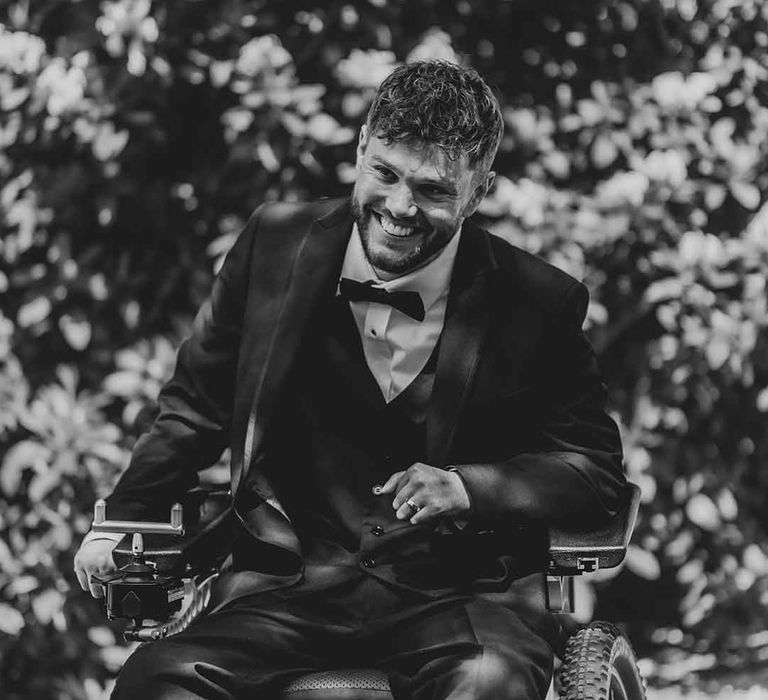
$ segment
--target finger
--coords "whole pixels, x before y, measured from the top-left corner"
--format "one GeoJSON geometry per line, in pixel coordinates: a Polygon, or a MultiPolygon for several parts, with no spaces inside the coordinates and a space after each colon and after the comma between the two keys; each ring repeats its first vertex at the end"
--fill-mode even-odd
{"type": "Polygon", "coordinates": [[[76,565],[75,571],[79,586],[80,586],[83,591],[88,591],[88,575],[82,567],[76,565]]]}
{"type": "MultiPolygon", "coordinates": [[[[392,504],[393,509],[397,511],[405,503],[407,499],[412,497],[419,487],[412,481],[406,477],[399,482],[399,487],[394,497],[392,504]]],[[[420,504],[419,500],[415,500],[416,504],[420,504]]]]}
{"type": "Polygon", "coordinates": [[[97,599],[100,599],[104,597],[103,586],[96,582],[91,579],[89,587],[92,596],[97,599]]]}
{"type": "Polygon", "coordinates": [[[416,491],[413,486],[409,484],[402,490],[398,493],[398,497],[393,504],[397,519],[404,520],[412,518],[416,512],[427,504],[422,502],[425,498],[425,494],[416,491]],[[414,508],[408,501],[410,501],[420,508],[418,509],[414,508]]]}
{"type": "Polygon", "coordinates": [[[385,484],[379,487],[374,487],[374,491],[377,495],[391,493],[395,492],[397,485],[401,478],[405,475],[405,471],[400,471],[393,473],[385,483],[385,484]]]}
{"type": "Polygon", "coordinates": [[[409,522],[414,525],[423,524],[433,519],[438,513],[437,509],[431,506],[425,506],[413,514],[409,522]]]}

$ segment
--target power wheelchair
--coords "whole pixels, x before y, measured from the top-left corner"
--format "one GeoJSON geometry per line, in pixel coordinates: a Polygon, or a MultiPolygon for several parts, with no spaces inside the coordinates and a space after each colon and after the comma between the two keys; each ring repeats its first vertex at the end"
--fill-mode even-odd
{"type": "MultiPolygon", "coordinates": [[[[157,523],[107,520],[103,500],[95,504],[93,530],[126,534],[113,552],[117,571],[93,578],[104,587],[107,617],[130,620],[124,634],[127,641],[152,641],[180,632],[204,612],[210,598],[211,587],[227,557],[231,528],[225,527],[231,514],[229,491],[197,488],[188,493],[183,504],[173,505],[168,523],[157,523]]],[[[617,627],[605,622],[595,622],[565,634],[556,652],[561,661],[558,681],[551,688],[548,698],[566,700],[645,700],[645,687],[630,644],[617,627]]],[[[574,533],[551,529],[549,535],[549,566],[542,574],[541,601],[552,613],[568,615],[574,610],[574,576],[618,566],[623,561],[636,518],[640,499],[640,489],[632,484],[631,496],[623,510],[598,532],[574,533]]],[[[341,669],[308,674],[290,682],[283,691],[284,700],[393,700],[385,673],[372,669],[341,669]]],[[[563,627],[574,630],[574,623],[563,627]]]]}

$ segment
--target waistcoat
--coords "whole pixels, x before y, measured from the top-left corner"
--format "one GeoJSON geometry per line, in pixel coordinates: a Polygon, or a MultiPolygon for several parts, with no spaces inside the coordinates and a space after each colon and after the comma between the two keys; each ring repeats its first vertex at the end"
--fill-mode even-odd
{"type": "Polygon", "coordinates": [[[434,551],[435,525],[411,525],[408,520],[396,520],[392,504],[394,494],[373,495],[373,486],[384,484],[390,475],[425,459],[425,415],[433,383],[438,345],[424,369],[396,399],[387,405],[367,365],[359,334],[347,302],[339,297],[326,303],[308,329],[295,368],[264,442],[264,470],[283,505],[301,542],[307,579],[297,590],[314,590],[361,575],[371,575],[419,592],[456,589],[467,562],[450,562],[434,551]],[[445,569],[456,566],[453,575],[445,569]]]}

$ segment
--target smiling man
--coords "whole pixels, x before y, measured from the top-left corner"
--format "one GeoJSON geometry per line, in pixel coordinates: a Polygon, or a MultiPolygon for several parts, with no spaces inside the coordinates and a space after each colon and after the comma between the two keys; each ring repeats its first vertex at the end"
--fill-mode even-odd
{"type": "Polygon", "coordinates": [[[358,149],[358,174],[352,200],[352,210],[367,259],[380,279],[388,280],[423,266],[436,257],[458,233],[464,220],[475,212],[493,181],[494,172],[476,172],[460,154],[454,161],[440,147],[424,144],[388,142],[371,133],[376,125],[362,127],[358,149]]]}
{"type": "MultiPolygon", "coordinates": [[[[556,622],[543,610],[540,572],[546,567],[548,526],[580,529],[601,524],[621,506],[626,491],[618,430],[604,410],[605,392],[592,351],[580,330],[588,304],[586,288],[563,272],[485,232],[469,220],[494,182],[491,166],[502,135],[502,116],[493,93],[475,71],[444,62],[419,62],[397,68],[378,89],[357,146],[357,177],[351,198],[303,204],[271,204],[258,208],[229,254],[189,338],[181,345],[174,374],[159,396],[160,412],[150,432],[137,443],[130,465],[107,502],[111,519],[157,519],[229,445],[236,536],[231,569],[220,576],[210,612],[179,635],[141,647],[130,657],[115,686],[115,698],[278,698],[287,678],[310,670],[361,665],[386,670],[396,699],[542,699],[551,679],[556,622]]],[[[90,533],[79,550],[74,566],[83,588],[101,594],[89,576],[110,569],[114,539],[90,533]]]]}

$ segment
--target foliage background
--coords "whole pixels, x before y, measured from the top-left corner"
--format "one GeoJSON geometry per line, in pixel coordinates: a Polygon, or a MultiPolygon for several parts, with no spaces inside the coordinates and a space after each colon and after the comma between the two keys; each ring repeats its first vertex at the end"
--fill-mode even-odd
{"type": "Polygon", "coordinates": [[[645,492],[638,529],[624,569],[609,580],[595,580],[584,612],[623,621],[643,659],[643,668],[653,685],[700,683],[724,673],[766,663],[768,656],[768,511],[765,507],[768,397],[768,204],[768,5],[756,0],[595,0],[586,4],[548,0],[372,0],[353,2],[288,1],[10,0],[0,6],[0,590],[0,684],[4,698],[101,698],[127,652],[95,603],[80,591],[71,571],[72,556],[90,521],[90,507],[125,466],[142,406],[154,398],[219,262],[253,208],[263,201],[345,193],[353,176],[354,138],[375,86],[396,63],[420,57],[448,58],[475,66],[495,85],[504,107],[507,132],[496,166],[500,177],[481,214],[489,229],[584,279],[593,293],[587,327],[604,367],[626,446],[628,474],[645,492]]]}

